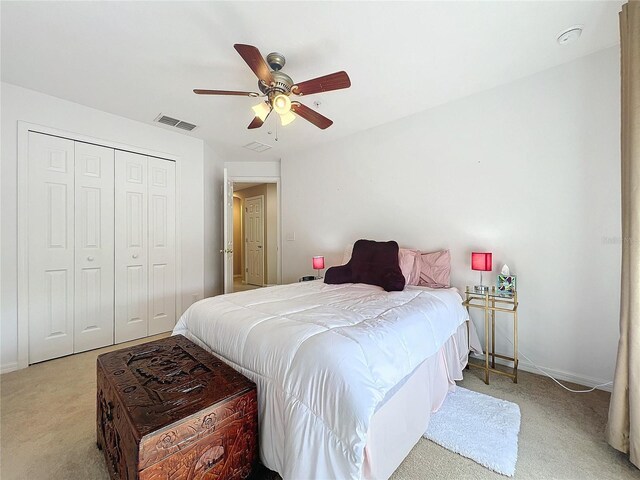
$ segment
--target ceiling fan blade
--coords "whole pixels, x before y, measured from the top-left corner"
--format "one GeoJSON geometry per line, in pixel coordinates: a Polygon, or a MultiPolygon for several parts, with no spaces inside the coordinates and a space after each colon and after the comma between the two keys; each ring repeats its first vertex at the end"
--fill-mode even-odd
{"type": "Polygon", "coordinates": [[[249,129],[253,129],[260,128],[264,123],[267,119],[271,113],[271,110],[267,115],[264,120],[257,116],[256,115],[247,128],[249,129]]]}
{"type": "Polygon", "coordinates": [[[299,95],[307,95],[316,93],[325,92],[347,88],[351,87],[351,82],[349,77],[345,71],[338,72],[313,79],[297,84],[292,87],[292,93],[299,95]]]}
{"type": "Polygon", "coordinates": [[[270,70],[265,60],[257,48],[254,46],[242,44],[235,44],[234,47],[236,50],[259,79],[269,85],[274,81],[270,70]]]}
{"type": "Polygon", "coordinates": [[[291,102],[291,110],[298,115],[303,118],[315,125],[319,128],[324,130],[333,124],[333,121],[325,117],[317,112],[302,104],[298,102],[291,102]]]}
{"type": "Polygon", "coordinates": [[[258,117],[256,115],[247,128],[249,129],[253,129],[260,128],[264,123],[264,121],[258,117]]]}
{"type": "Polygon", "coordinates": [[[193,89],[193,93],[201,95],[225,95],[242,96],[257,97],[261,95],[256,92],[233,91],[219,90],[193,89]]]}

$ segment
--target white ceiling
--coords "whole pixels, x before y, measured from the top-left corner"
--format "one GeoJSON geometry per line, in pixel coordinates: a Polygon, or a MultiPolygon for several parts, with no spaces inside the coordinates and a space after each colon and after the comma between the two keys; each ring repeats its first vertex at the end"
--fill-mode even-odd
{"type": "Polygon", "coordinates": [[[504,84],[618,43],[618,12],[623,1],[535,2],[289,2],[1,2],[1,80],[150,124],[160,112],[199,125],[190,135],[200,137],[223,153],[227,160],[274,160],[298,149],[350,135],[498,85],[504,84]],[[345,69],[353,80],[351,89],[303,97],[302,101],[312,108],[315,100],[323,102],[318,111],[336,122],[324,132],[300,118],[279,131],[279,142],[273,140],[274,118],[259,130],[247,130],[256,99],[245,97],[206,97],[193,95],[192,88],[256,90],[256,78],[233,48],[234,42],[256,45],[264,55],[275,50],[287,56],[284,70],[297,82],[345,69]],[[558,32],[577,23],[586,26],[578,42],[560,47],[556,42],[558,32]],[[255,140],[274,146],[261,154],[240,147],[255,140]]]}

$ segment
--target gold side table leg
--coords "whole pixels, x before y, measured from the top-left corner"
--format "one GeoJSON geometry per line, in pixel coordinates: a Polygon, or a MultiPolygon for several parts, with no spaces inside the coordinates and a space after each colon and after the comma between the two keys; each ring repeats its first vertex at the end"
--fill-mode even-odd
{"type": "Polygon", "coordinates": [[[492,361],[492,368],[495,368],[495,309],[494,311],[495,305],[495,300],[492,296],[491,303],[491,308],[492,306],[491,315],[492,328],[491,339],[491,343],[492,347],[491,351],[492,361]]]}
{"type": "MultiPolygon", "coordinates": [[[[517,384],[518,366],[518,327],[517,308],[514,312],[514,369],[514,377],[513,382],[517,384]]],[[[517,296],[516,299],[517,301],[517,296]]]]}
{"type": "MultiPolygon", "coordinates": [[[[485,383],[489,386],[489,313],[488,308],[484,308],[485,332],[485,383]]],[[[488,307],[489,299],[488,300],[488,293],[485,297],[485,307],[488,307]]]]}

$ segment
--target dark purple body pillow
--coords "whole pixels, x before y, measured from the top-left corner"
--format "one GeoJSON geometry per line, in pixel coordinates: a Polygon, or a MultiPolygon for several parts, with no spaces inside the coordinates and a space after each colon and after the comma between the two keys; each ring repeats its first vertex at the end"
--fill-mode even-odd
{"type": "Polygon", "coordinates": [[[380,242],[365,240],[358,240],[354,245],[350,261],[345,265],[332,267],[327,270],[325,274],[324,282],[328,284],[363,283],[382,287],[385,291],[403,291],[405,284],[405,279],[400,268],[398,259],[399,247],[396,241],[380,242]]]}

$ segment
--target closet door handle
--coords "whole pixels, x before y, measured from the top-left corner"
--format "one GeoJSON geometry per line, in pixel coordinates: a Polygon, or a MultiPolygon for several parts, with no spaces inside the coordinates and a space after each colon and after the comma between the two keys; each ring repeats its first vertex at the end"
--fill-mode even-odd
{"type": "Polygon", "coordinates": [[[88,255],[87,260],[91,262],[92,260],[93,262],[94,258],[93,256],[89,256],[88,255]]]}
{"type": "Polygon", "coordinates": [[[137,259],[138,258],[138,254],[133,254],[132,257],[133,259],[137,259]]]}

